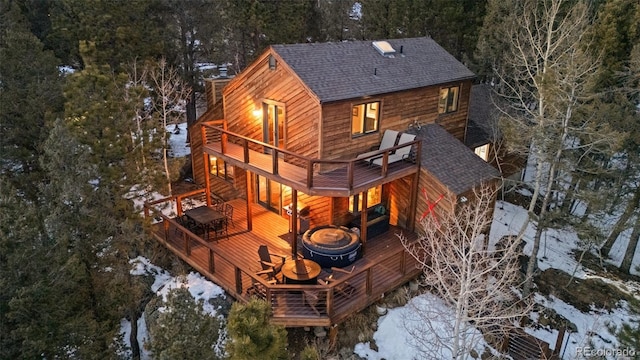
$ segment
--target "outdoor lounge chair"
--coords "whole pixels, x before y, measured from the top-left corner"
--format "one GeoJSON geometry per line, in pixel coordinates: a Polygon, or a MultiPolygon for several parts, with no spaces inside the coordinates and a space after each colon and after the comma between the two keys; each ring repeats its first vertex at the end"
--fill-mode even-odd
{"type": "MultiPolygon", "coordinates": [[[[412,146],[410,145],[403,147],[399,148],[392,154],[388,155],[388,164],[389,164],[409,158],[412,146]]],[[[404,133],[402,133],[398,142],[398,146],[400,145],[407,144],[415,140],[416,135],[404,133]]],[[[379,157],[371,160],[371,163],[382,167],[383,161],[383,157],[379,157]]]]}
{"type": "Polygon", "coordinates": [[[266,245],[260,245],[258,249],[258,253],[260,258],[260,263],[263,270],[258,273],[262,274],[267,275],[269,280],[278,280],[278,276],[286,259],[286,256],[272,253],[270,253],[266,245]],[[274,263],[272,256],[278,258],[274,263]]]}
{"type": "Polygon", "coordinates": [[[358,155],[356,159],[362,159],[368,161],[372,160],[367,158],[374,156],[382,156],[379,154],[375,155],[378,151],[390,148],[394,146],[396,142],[397,136],[399,132],[394,130],[385,130],[383,137],[380,144],[377,149],[364,153],[358,155]]]}

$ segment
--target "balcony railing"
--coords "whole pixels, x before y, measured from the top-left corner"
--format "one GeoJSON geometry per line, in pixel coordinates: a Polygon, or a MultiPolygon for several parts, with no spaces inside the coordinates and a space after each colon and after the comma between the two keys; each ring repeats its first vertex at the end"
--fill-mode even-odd
{"type": "Polygon", "coordinates": [[[271,177],[308,194],[329,195],[332,191],[337,195],[352,195],[378,184],[382,183],[417,172],[420,165],[421,141],[417,140],[408,143],[377,151],[366,158],[340,159],[319,159],[306,156],[259,141],[227,130],[225,124],[219,120],[202,124],[203,148],[210,153],[222,156],[233,164],[253,171],[261,175],[271,177]],[[413,147],[412,156],[406,160],[389,163],[389,155],[401,148],[413,147]],[[378,158],[382,159],[381,166],[371,165],[368,161],[378,158]]]}
{"type": "MultiPolygon", "coordinates": [[[[355,270],[350,274],[341,274],[338,281],[325,285],[293,285],[269,283],[257,273],[259,269],[256,250],[259,245],[269,244],[270,248],[277,246],[273,239],[263,238],[249,231],[239,231],[218,242],[207,241],[178,224],[175,219],[163,214],[161,210],[169,206],[176,206],[179,215],[182,211],[180,205],[185,199],[203,194],[203,189],[189,193],[165,198],[145,204],[144,211],[146,219],[157,219],[151,230],[155,238],[198,271],[224,288],[226,292],[238,300],[247,301],[252,296],[259,296],[271,303],[273,312],[273,322],[289,326],[327,326],[342,321],[351,314],[360,310],[378,300],[383,293],[394,289],[421,272],[416,268],[415,261],[398,242],[395,234],[391,233],[378,240],[381,250],[371,247],[367,254],[355,263],[355,270]],[[312,306],[304,300],[304,293],[315,295],[317,302],[312,306]],[[348,283],[354,291],[347,297],[341,293],[340,288],[348,283]]],[[[233,206],[242,211],[243,200],[233,201],[233,206]]],[[[408,233],[409,238],[415,238],[414,234],[408,233]]],[[[245,219],[238,219],[240,224],[245,219]]]]}

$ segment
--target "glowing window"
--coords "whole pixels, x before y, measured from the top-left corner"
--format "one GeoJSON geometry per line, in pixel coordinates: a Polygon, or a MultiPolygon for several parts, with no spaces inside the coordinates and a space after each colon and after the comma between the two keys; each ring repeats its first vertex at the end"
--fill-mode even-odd
{"type": "MultiPolygon", "coordinates": [[[[381,203],[381,194],[382,186],[378,185],[377,187],[371,188],[366,191],[367,197],[367,207],[370,208],[381,203]]],[[[356,213],[362,209],[362,198],[358,195],[354,195],[349,198],[349,212],[356,213]]]]}
{"type": "Polygon", "coordinates": [[[371,102],[369,103],[360,104],[352,106],[352,135],[357,136],[378,131],[379,125],[379,116],[380,102],[371,102]]]}

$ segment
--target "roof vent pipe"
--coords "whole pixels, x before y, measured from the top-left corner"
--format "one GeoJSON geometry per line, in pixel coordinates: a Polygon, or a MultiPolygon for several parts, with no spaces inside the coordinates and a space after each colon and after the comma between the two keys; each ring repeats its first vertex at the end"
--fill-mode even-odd
{"type": "Polygon", "coordinates": [[[400,54],[404,53],[403,52],[403,45],[401,45],[400,48],[400,54]]]}
{"type": "Polygon", "coordinates": [[[374,68],[374,76],[378,75],[377,74],[377,68],[374,68]]]}

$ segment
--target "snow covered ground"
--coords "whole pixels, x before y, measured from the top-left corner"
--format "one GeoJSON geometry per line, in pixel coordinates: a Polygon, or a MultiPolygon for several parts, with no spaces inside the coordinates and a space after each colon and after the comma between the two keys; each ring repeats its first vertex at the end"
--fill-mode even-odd
{"type": "MultiPolygon", "coordinates": [[[[618,345],[615,337],[608,329],[612,327],[618,328],[623,322],[640,322],[640,316],[629,311],[628,305],[621,301],[613,311],[592,308],[587,314],[552,296],[548,297],[536,295],[536,302],[554,310],[577,326],[577,332],[570,334],[561,351],[564,359],[576,359],[581,358],[579,351],[585,347],[610,351],[618,345]]],[[[445,306],[439,299],[428,293],[413,299],[410,303],[402,307],[392,309],[378,320],[378,328],[373,337],[379,350],[374,351],[368,342],[357,344],[354,349],[355,354],[367,359],[424,359],[420,349],[406,344],[411,344],[408,329],[419,324],[407,324],[407,319],[418,318],[411,313],[420,307],[413,305],[427,303],[431,306],[445,306]]],[[[582,279],[596,276],[593,272],[585,268],[576,261],[573,252],[580,250],[580,241],[577,235],[569,230],[548,229],[544,235],[538,256],[540,269],[559,269],[582,279]]],[[[133,262],[132,274],[153,274],[156,280],[152,289],[160,296],[165,296],[169,289],[178,286],[187,287],[195,299],[204,299],[206,304],[208,298],[226,295],[222,289],[198,274],[192,273],[185,279],[179,279],[156,267],[145,258],[138,258],[133,262]]],[[[526,209],[499,200],[496,205],[489,241],[494,242],[505,235],[517,233],[526,218],[526,209]]],[[[553,348],[556,342],[557,330],[543,327],[538,329],[530,328],[524,329],[529,333],[547,342],[553,348]]],[[[181,128],[180,134],[171,135],[172,147],[177,155],[189,149],[184,146],[184,137],[187,129],[181,128]]],[[[615,285],[624,289],[640,298],[640,285],[636,282],[625,282],[615,285]]],[[[534,225],[530,225],[525,234],[526,245],[524,251],[527,255],[531,253],[531,243],[535,230],[534,225]]],[[[621,236],[611,256],[621,258],[625,239],[621,236]]],[[[139,324],[139,340],[141,344],[148,336],[143,318],[139,324]]],[[[123,319],[122,330],[127,336],[131,325],[123,319]]],[[[634,267],[640,265],[640,252],[636,252],[634,267]]],[[[145,353],[143,359],[151,359],[150,354],[145,353]]],[[[207,309],[211,314],[215,314],[215,309],[207,309]]],[[[613,354],[606,359],[617,359],[613,354]]],[[[532,318],[536,318],[538,314],[532,314],[532,318]]],[[[639,354],[640,349],[633,349],[639,354]]],[[[443,350],[444,359],[447,352],[443,350]]],[[[606,279],[610,284],[613,280],[606,279]]]]}

